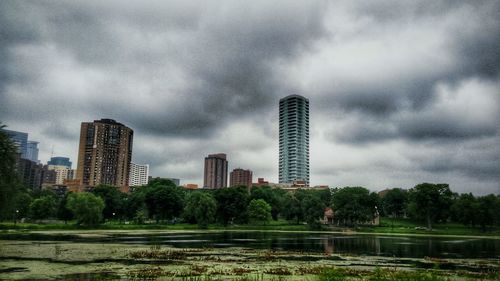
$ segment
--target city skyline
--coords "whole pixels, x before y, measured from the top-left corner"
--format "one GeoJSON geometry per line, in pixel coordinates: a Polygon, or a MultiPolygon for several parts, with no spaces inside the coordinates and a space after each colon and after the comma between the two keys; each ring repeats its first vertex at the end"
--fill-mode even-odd
{"type": "Polygon", "coordinates": [[[255,177],[278,183],[279,116],[276,107],[280,99],[291,94],[303,95],[310,100],[310,147],[311,185],[327,184],[331,186],[363,186],[375,191],[393,187],[410,188],[421,182],[449,183],[453,191],[479,194],[498,193],[500,189],[500,68],[499,1],[414,1],[410,3],[392,0],[365,3],[360,1],[304,1],[200,2],[196,1],[142,3],[50,1],[8,1],[0,1],[0,21],[5,39],[0,44],[0,120],[10,130],[28,132],[31,139],[38,141],[39,159],[43,164],[53,155],[66,156],[76,163],[78,154],[79,124],[83,121],[107,118],[118,120],[134,130],[134,163],[150,163],[151,175],[181,178],[185,182],[203,185],[203,158],[214,152],[225,152],[229,160],[229,170],[239,167],[251,169],[255,177]]]}

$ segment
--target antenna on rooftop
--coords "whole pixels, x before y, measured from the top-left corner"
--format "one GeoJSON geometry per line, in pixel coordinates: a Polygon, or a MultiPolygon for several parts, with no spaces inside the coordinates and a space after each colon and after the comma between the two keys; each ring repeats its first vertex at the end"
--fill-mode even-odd
{"type": "Polygon", "coordinates": [[[53,157],[54,151],[54,145],[52,145],[51,154],[51,159],[53,157]]]}

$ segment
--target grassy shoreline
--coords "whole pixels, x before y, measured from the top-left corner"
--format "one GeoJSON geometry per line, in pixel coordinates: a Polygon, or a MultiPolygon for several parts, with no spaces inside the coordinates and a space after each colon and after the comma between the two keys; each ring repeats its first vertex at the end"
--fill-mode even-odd
{"type": "Polygon", "coordinates": [[[310,230],[305,224],[291,224],[285,220],[273,221],[269,224],[261,225],[254,224],[225,226],[213,224],[206,229],[200,229],[197,225],[191,224],[126,224],[115,221],[106,223],[91,227],[87,226],[78,226],[74,222],[62,223],[22,223],[4,222],[0,223],[0,231],[59,231],[63,230],[72,231],[114,231],[154,230],[165,231],[261,231],[284,232],[298,232],[344,234],[348,235],[350,234],[365,235],[424,236],[484,238],[500,239],[500,228],[495,228],[489,229],[486,233],[477,228],[471,228],[456,224],[436,224],[433,231],[427,230],[417,228],[422,226],[408,220],[399,219],[393,221],[386,218],[382,218],[380,226],[361,226],[356,228],[338,227],[328,227],[324,226],[319,230],[310,230]]]}

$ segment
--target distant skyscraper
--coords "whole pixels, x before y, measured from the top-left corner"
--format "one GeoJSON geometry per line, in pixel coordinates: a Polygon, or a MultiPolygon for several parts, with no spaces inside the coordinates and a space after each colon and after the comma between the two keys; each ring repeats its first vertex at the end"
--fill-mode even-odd
{"type": "Polygon", "coordinates": [[[239,168],[233,170],[230,174],[230,185],[231,187],[236,186],[244,186],[251,187],[252,185],[252,171],[250,170],[246,170],[239,168]]]}
{"type": "Polygon", "coordinates": [[[305,180],[307,187],[310,182],[309,165],[309,100],[299,95],[290,95],[280,100],[279,105],[279,183],[292,183],[297,180],[305,180]]]}
{"type": "Polygon", "coordinates": [[[149,165],[147,164],[140,164],[132,163],[131,161],[130,176],[130,186],[139,186],[146,185],[148,184],[149,174],[149,165]]]}
{"type": "Polygon", "coordinates": [[[33,190],[37,190],[40,189],[42,184],[44,180],[44,166],[28,159],[20,158],[17,162],[17,171],[20,178],[24,186],[29,188],[33,190]]]}
{"type": "Polygon", "coordinates": [[[40,162],[38,158],[39,151],[38,146],[39,142],[35,141],[28,141],[27,144],[27,150],[26,159],[28,159],[37,163],[41,163],[40,162]]]}
{"type": "Polygon", "coordinates": [[[226,159],[226,154],[222,153],[217,154],[212,154],[205,158],[204,173],[204,188],[220,188],[227,187],[228,163],[226,159]]]}
{"type": "Polygon", "coordinates": [[[73,179],[74,170],[70,169],[68,166],[62,165],[47,165],[47,170],[56,172],[55,173],[55,182],[53,183],[61,185],[64,183],[64,180],[71,179],[73,179]]]}
{"type": "Polygon", "coordinates": [[[2,129],[5,133],[7,133],[14,144],[18,147],[18,151],[21,155],[21,158],[25,159],[29,159],[27,157],[28,138],[28,134],[23,132],[14,131],[2,129]]]}
{"type": "Polygon", "coordinates": [[[106,184],[121,187],[125,187],[129,186],[129,180],[130,166],[132,154],[133,130],[111,119],[103,119],[92,122],[82,122],[81,129],[79,150],[76,179],[81,179],[83,185],[94,186],[101,184],[106,184]]]}
{"type": "Polygon", "coordinates": [[[51,161],[50,159],[47,163],[47,165],[61,166],[65,166],[71,169],[72,163],[68,157],[51,157],[51,161]]]}

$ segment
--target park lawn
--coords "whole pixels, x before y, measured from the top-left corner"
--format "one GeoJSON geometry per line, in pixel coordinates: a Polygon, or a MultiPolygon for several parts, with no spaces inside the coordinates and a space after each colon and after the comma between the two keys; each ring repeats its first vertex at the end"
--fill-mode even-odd
{"type": "MultiPolygon", "coordinates": [[[[353,228],[324,226],[313,231],[337,232],[360,233],[406,234],[433,235],[454,235],[477,236],[500,237],[500,228],[489,228],[486,232],[482,232],[478,226],[474,228],[452,223],[439,224],[435,224],[432,231],[418,228],[423,228],[423,224],[414,222],[408,219],[399,219],[381,218],[381,222],[379,226],[360,226],[353,228]]],[[[53,222],[47,223],[20,223],[6,222],[0,223],[0,230],[149,230],[200,230],[196,224],[178,223],[174,224],[158,223],[139,224],[131,223],[126,224],[118,221],[111,221],[95,226],[79,226],[73,221],[67,222],[53,222]]],[[[295,224],[281,219],[264,224],[236,224],[225,226],[218,224],[212,224],[208,226],[207,230],[247,230],[276,231],[311,231],[306,224],[295,224]]]]}
{"type": "Polygon", "coordinates": [[[459,235],[482,236],[500,236],[500,227],[488,228],[484,233],[480,227],[475,227],[465,226],[461,224],[453,223],[440,223],[433,224],[433,230],[425,230],[425,223],[420,223],[407,219],[400,219],[402,218],[395,219],[383,217],[381,218],[379,226],[361,226],[356,228],[356,232],[377,233],[387,233],[416,234],[443,235],[459,235]]]}

